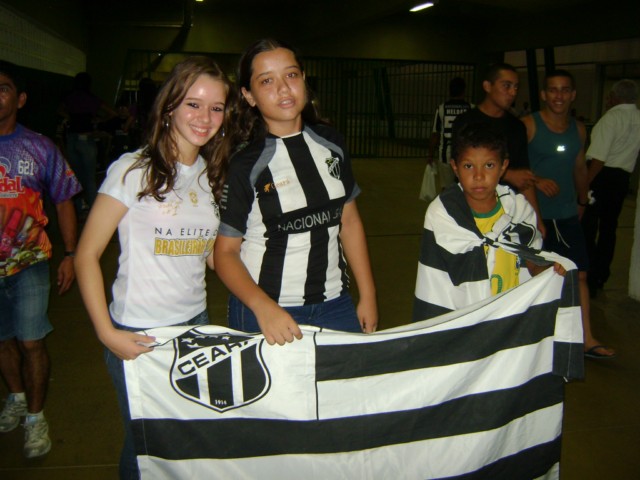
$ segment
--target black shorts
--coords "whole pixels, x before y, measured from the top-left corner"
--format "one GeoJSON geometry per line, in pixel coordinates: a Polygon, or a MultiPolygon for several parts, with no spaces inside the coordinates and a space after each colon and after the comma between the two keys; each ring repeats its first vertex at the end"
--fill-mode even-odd
{"type": "Polygon", "coordinates": [[[589,266],[589,262],[584,234],[578,216],[562,219],[545,219],[544,222],[546,229],[546,236],[544,240],[544,249],[553,252],[570,259],[576,264],[579,271],[587,271],[589,266]]]}

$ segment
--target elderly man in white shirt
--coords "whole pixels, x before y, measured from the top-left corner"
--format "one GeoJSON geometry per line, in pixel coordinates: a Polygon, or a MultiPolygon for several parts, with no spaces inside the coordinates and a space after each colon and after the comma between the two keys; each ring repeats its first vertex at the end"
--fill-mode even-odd
{"type": "Polygon", "coordinates": [[[640,111],[636,105],[638,97],[638,85],[632,80],[624,79],[615,83],[610,94],[610,102],[612,106],[594,127],[591,136],[591,144],[586,155],[590,161],[588,177],[595,203],[587,208],[582,220],[590,256],[589,283],[591,296],[594,297],[598,288],[602,288],[610,275],[610,267],[615,248],[618,219],[626,196],[629,190],[629,179],[634,169],[640,148],[640,111]]]}

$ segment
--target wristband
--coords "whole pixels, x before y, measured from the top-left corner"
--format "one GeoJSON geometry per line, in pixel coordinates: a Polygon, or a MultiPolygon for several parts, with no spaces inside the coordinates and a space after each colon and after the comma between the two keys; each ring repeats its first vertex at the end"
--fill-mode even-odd
{"type": "Polygon", "coordinates": [[[75,251],[65,251],[64,253],[64,257],[75,257],[75,251]]]}
{"type": "Polygon", "coordinates": [[[588,201],[584,203],[583,203],[579,201],[577,201],[577,204],[582,207],[585,207],[589,205],[589,202],[588,201]]]}

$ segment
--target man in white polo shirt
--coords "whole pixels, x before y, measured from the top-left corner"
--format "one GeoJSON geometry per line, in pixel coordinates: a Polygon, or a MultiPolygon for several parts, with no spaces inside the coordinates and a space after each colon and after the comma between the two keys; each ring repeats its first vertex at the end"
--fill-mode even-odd
{"type": "Polygon", "coordinates": [[[632,80],[624,79],[615,83],[610,94],[610,108],[594,127],[591,136],[591,144],[587,152],[587,158],[591,160],[588,172],[588,180],[596,202],[588,208],[582,218],[590,260],[588,279],[591,295],[593,298],[598,288],[602,288],[610,275],[610,266],[615,250],[617,223],[624,201],[629,189],[629,179],[634,169],[640,148],[640,111],[636,105],[638,97],[638,85],[632,80]]]}

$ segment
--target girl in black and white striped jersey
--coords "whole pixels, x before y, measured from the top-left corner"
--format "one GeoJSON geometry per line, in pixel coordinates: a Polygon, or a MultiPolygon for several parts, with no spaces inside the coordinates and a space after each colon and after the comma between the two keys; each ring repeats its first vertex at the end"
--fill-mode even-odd
{"type": "Polygon", "coordinates": [[[341,135],[319,118],[309,97],[302,65],[293,50],[280,42],[266,39],[258,41],[246,50],[240,61],[237,83],[240,87],[237,126],[230,131],[241,148],[232,159],[221,203],[221,225],[215,251],[216,270],[232,293],[229,307],[229,324],[232,328],[252,332],[261,331],[269,344],[290,342],[302,336],[298,323],[344,331],[373,332],[378,320],[374,286],[363,227],[355,202],[360,190],[353,177],[350,160],[341,135]],[[360,290],[357,310],[348,294],[347,259],[360,290]]]}

